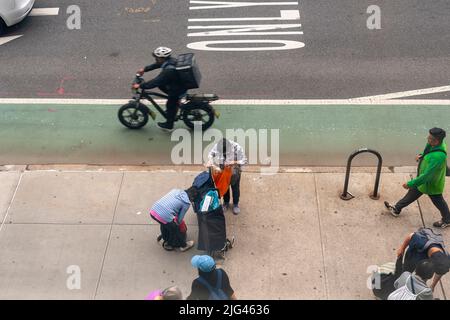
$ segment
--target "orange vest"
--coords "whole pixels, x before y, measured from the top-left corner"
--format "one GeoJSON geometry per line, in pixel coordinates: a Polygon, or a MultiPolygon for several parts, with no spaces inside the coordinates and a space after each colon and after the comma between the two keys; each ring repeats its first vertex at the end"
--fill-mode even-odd
{"type": "Polygon", "coordinates": [[[226,194],[229,189],[230,184],[232,175],[232,168],[230,167],[226,167],[220,172],[218,172],[213,170],[212,175],[215,185],[219,192],[219,197],[222,197],[221,198],[226,194]]]}

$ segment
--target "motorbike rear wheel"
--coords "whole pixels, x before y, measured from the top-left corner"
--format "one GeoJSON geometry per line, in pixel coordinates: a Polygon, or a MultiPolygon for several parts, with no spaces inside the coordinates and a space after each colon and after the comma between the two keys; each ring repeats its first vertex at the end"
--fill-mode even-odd
{"type": "Polygon", "coordinates": [[[135,102],[130,102],[124,105],[119,109],[118,114],[119,121],[128,128],[133,129],[139,129],[146,125],[149,119],[147,107],[144,104],[135,102]]]}
{"type": "Polygon", "coordinates": [[[184,121],[185,125],[191,129],[195,128],[194,122],[201,122],[202,130],[203,132],[211,127],[215,120],[215,116],[213,108],[208,104],[204,104],[202,105],[197,105],[189,106],[185,107],[182,113],[183,123],[184,121]]]}

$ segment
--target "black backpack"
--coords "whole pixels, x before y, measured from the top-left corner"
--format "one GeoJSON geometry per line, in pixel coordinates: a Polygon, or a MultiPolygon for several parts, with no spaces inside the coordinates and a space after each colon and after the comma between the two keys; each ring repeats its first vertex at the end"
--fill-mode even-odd
{"type": "Polygon", "coordinates": [[[395,267],[395,271],[388,274],[382,274],[374,273],[372,280],[372,290],[374,295],[378,298],[382,300],[387,300],[388,296],[395,290],[394,283],[399,278],[403,271],[403,255],[398,257],[396,261],[395,267]],[[379,288],[376,287],[377,282],[375,277],[377,276],[379,277],[379,288]]]}
{"type": "Polygon", "coordinates": [[[177,62],[175,68],[177,72],[181,82],[185,89],[196,89],[200,87],[201,80],[202,76],[201,75],[200,70],[196,62],[194,54],[190,53],[185,54],[178,55],[177,62]]]}
{"type": "Polygon", "coordinates": [[[217,278],[217,282],[215,286],[210,285],[207,280],[200,276],[200,277],[196,279],[205,287],[207,288],[209,292],[209,296],[208,300],[229,300],[229,298],[223,290],[222,287],[222,281],[223,277],[222,270],[220,269],[216,269],[217,278]]]}

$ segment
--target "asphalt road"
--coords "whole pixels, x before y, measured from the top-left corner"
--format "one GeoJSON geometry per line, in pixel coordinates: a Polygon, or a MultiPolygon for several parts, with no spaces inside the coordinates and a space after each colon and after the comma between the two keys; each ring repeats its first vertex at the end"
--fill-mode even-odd
{"type": "MultiPolygon", "coordinates": [[[[230,52],[195,50],[201,67],[204,79],[201,91],[214,92],[226,99],[332,99],[360,97],[450,85],[450,2],[443,0],[424,1],[416,0],[379,1],[365,0],[303,0],[297,5],[285,5],[199,10],[189,10],[189,1],[173,0],[36,0],[36,7],[60,7],[59,16],[30,17],[10,30],[8,36],[22,34],[21,38],[0,46],[0,98],[34,97],[39,98],[129,98],[129,83],[138,68],[152,62],[151,49],[160,45],[170,46],[177,52],[193,51],[186,47],[192,42],[226,40],[287,40],[305,43],[303,48],[279,51],[234,51],[230,52]],[[262,31],[267,32],[303,32],[303,34],[277,35],[188,36],[188,33],[222,30],[220,29],[188,30],[188,26],[244,25],[255,24],[298,24],[302,26],[298,28],[262,31]],[[262,17],[280,17],[280,10],[300,11],[300,21],[252,21],[192,22],[187,19],[262,17]],[[69,30],[66,25],[68,5],[78,5],[81,9],[81,30],[69,30]],[[369,30],[366,24],[369,14],[365,11],[373,3],[381,8],[381,30],[369,30]]],[[[450,93],[446,92],[410,98],[449,99],[450,93]]]]}

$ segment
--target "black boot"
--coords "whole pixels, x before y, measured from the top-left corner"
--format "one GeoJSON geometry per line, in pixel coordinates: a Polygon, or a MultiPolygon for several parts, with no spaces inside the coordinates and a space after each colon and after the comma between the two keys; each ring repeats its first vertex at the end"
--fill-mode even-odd
{"type": "Polygon", "coordinates": [[[158,122],[157,125],[159,128],[165,131],[171,132],[172,130],[173,132],[173,124],[174,123],[170,124],[167,122],[161,123],[163,122],[158,122]]]}

